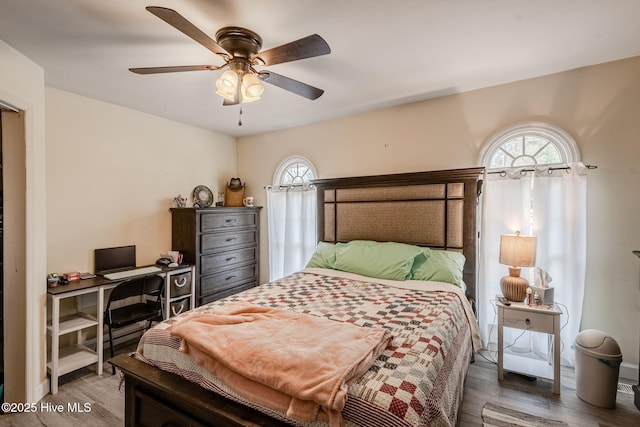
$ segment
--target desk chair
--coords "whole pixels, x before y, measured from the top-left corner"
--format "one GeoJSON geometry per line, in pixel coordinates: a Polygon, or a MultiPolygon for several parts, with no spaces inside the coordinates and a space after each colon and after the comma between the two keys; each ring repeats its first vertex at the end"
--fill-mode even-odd
{"type": "MultiPolygon", "coordinates": [[[[148,325],[143,329],[146,330],[150,328],[154,320],[162,320],[163,315],[162,302],[162,293],[164,285],[164,278],[160,276],[155,275],[132,278],[121,283],[112,290],[109,296],[104,315],[104,323],[108,326],[109,332],[110,354],[114,358],[113,329],[119,328],[143,321],[148,321],[148,325]],[[133,303],[124,300],[133,297],[137,297],[133,303]]],[[[112,373],[115,374],[115,367],[112,365],[112,373]]]]}

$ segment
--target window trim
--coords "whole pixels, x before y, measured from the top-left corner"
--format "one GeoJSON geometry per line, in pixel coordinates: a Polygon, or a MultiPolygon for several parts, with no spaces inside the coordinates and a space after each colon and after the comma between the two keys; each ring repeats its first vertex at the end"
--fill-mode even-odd
{"type": "Polygon", "coordinates": [[[486,166],[489,171],[489,163],[496,151],[506,142],[514,138],[527,135],[531,135],[541,137],[549,140],[556,146],[562,158],[562,163],[567,163],[580,162],[580,154],[577,143],[567,132],[556,126],[542,122],[528,122],[515,125],[500,131],[489,138],[489,143],[485,145],[480,155],[480,164],[486,166]]]}
{"type": "Polygon", "coordinates": [[[313,174],[315,180],[318,178],[317,172],[315,167],[311,161],[303,156],[296,155],[288,157],[281,161],[277,167],[273,176],[273,186],[279,186],[284,184],[281,184],[283,174],[287,171],[290,166],[295,163],[301,163],[310,169],[313,174]]]}

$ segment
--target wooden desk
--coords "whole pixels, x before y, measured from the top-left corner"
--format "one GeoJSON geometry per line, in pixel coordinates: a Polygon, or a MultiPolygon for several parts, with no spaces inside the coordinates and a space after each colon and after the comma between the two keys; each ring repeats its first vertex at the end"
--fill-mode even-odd
{"type": "MultiPolygon", "coordinates": [[[[47,325],[47,331],[51,338],[51,357],[47,367],[51,380],[51,394],[57,393],[59,376],[76,370],[82,367],[97,363],[96,374],[101,375],[103,370],[104,328],[105,293],[127,279],[109,280],[102,277],[98,277],[90,279],[73,281],[68,284],[48,288],[47,297],[51,304],[51,323],[47,325]],[[60,304],[63,299],[75,297],[95,293],[97,298],[95,315],[83,311],[76,302],[76,312],[61,319],[60,312],[60,304]],[[96,328],[96,347],[95,351],[83,344],[82,332],[90,328],[96,328]],[[76,340],[78,344],[60,349],[60,336],[75,332],[77,335],[76,340]]],[[[157,273],[165,278],[164,294],[165,310],[164,317],[168,319],[171,315],[169,308],[173,300],[190,298],[189,309],[194,307],[194,287],[193,283],[194,266],[189,265],[173,268],[162,268],[161,272],[157,273]],[[190,291],[175,298],[171,293],[172,289],[172,278],[180,275],[182,280],[190,273],[190,291]]],[[[184,286],[184,280],[179,281],[184,286]]]]}

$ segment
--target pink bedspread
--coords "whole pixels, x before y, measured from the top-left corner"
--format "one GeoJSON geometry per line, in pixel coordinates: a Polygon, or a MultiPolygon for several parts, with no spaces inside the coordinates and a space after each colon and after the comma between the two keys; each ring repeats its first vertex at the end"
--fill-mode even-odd
{"type": "Polygon", "coordinates": [[[341,412],[345,406],[349,382],[365,373],[374,361],[387,346],[391,337],[390,332],[381,328],[363,328],[347,323],[334,322],[324,318],[278,309],[243,303],[236,303],[212,312],[188,317],[171,327],[171,334],[181,338],[181,351],[189,355],[240,395],[305,422],[318,420],[329,421],[331,426],[342,426],[341,412]]]}

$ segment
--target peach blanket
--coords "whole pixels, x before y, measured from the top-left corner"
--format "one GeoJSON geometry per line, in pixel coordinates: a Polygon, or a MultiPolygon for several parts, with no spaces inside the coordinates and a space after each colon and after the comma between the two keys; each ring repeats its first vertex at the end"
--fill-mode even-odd
{"type": "Polygon", "coordinates": [[[222,308],[214,314],[198,314],[188,317],[172,326],[171,334],[181,338],[181,350],[239,394],[257,403],[306,422],[317,420],[329,421],[332,427],[342,425],[341,412],[346,402],[349,382],[363,374],[386,347],[391,339],[390,332],[379,328],[366,328],[290,311],[242,303],[238,303],[222,308]]]}

